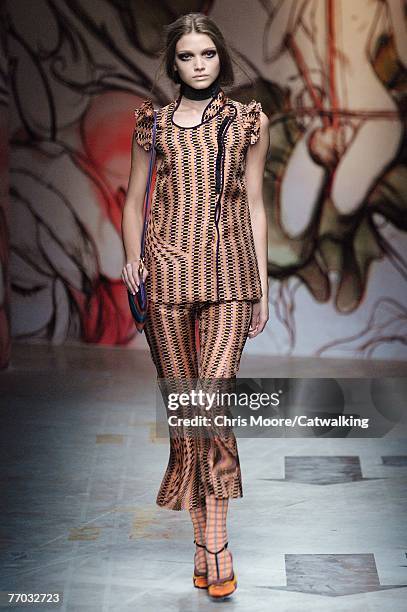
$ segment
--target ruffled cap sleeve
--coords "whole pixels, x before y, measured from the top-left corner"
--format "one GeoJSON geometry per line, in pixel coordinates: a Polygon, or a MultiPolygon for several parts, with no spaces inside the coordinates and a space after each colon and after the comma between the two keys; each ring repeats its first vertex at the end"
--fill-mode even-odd
{"type": "Polygon", "coordinates": [[[251,145],[255,144],[258,140],[260,135],[260,115],[262,111],[261,103],[253,100],[245,105],[244,115],[244,119],[245,127],[249,132],[250,142],[251,145]]]}
{"type": "Polygon", "coordinates": [[[153,125],[154,121],[154,107],[151,99],[147,99],[134,111],[135,117],[135,122],[134,133],[136,142],[147,151],[151,151],[153,125]]]}

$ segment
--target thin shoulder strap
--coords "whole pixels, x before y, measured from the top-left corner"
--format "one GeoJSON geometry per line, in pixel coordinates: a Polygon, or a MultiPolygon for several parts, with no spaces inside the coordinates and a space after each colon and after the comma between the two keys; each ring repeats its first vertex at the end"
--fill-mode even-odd
{"type": "Polygon", "coordinates": [[[140,258],[143,258],[144,254],[145,237],[150,206],[151,192],[151,186],[153,170],[156,156],[155,145],[156,136],[157,114],[157,110],[154,110],[154,119],[152,131],[152,142],[149,163],[149,169],[145,195],[145,210],[143,228],[141,242],[141,249],[140,258]]]}

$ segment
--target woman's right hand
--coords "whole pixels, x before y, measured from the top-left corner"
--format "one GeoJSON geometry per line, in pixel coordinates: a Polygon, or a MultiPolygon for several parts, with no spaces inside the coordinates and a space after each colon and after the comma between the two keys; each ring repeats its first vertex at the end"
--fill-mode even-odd
{"type": "MultiPolygon", "coordinates": [[[[140,259],[138,259],[127,262],[123,268],[122,273],[122,279],[128,290],[134,295],[138,290],[140,282],[139,268],[140,266],[140,259]]],[[[144,264],[142,275],[142,280],[145,281],[149,273],[147,269],[144,264]]]]}

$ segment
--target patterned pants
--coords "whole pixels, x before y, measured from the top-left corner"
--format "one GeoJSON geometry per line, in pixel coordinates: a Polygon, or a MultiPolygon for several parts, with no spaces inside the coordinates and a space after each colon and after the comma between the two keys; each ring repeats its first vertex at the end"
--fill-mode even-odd
{"type": "MultiPolygon", "coordinates": [[[[219,389],[220,379],[235,380],[249,329],[252,313],[252,301],[236,300],[236,301],[169,304],[150,302],[147,321],[144,329],[153,361],[156,367],[158,379],[211,379],[211,390],[219,389]],[[198,319],[199,345],[199,356],[195,342],[195,323],[198,319]]],[[[240,466],[236,439],[232,428],[222,428],[211,435],[174,435],[170,433],[170,453],[168,465],[158,492],[156,504],[174,510],[191,510],[205,505],[205,496],[212,495],[221,498],[237,498],[243,496],[240,466]]]]}

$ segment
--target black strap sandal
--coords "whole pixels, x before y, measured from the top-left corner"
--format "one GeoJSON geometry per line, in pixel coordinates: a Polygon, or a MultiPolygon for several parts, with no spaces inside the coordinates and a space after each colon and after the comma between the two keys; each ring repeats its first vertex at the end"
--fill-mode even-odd
{"type": "MultiPolygon", "coordinates": [[[[208,583],[208,592],[210,596],[216,599],[222,599],[229,596],[236,590],[237,586],[237,581],[235,573],[232,568],[232,574],[228,578],[220,579],[219,565],[218,558],[218,554],[227,548],[229,542],[225,542],[227,543],[219,550],[215,552],[210,551],[206,548],[207,552],[215,555],[216,566],[217,572],[217,580],[210,583],[208,583]]],[[[233,563],[232,553],[230,553],[232,562],[233,563]]]]}
{"type": "MultiPolygon", "coordinates": [[[[212,582],[209,586],[213,585],[214,586],[219,586],[225,583],[234,582],[235,580],[235,574],[232,568],[232,574],[227,578],[220,578],[219,567],[218,554],[220,553],[228,547],[229,541],[224,546],[215,552],[212,551],[205,547],[207,552],[212,555],[215,555],[216,568],[216,572],[218,577],[216,581],[212,582]]],[[[231,558],[233,563],[232,553],[230,553],[231,558]]]]}
{"type": "MultiPolygon", "coordinates": [[[[193,582],[195,587],[197,588],[201,588],[206,589],[207,587],[207,572],[203,573],[197,572],[196,568],[194,568],[193,582]]],[[[205,549],[206,551],[206,546],[201,544],[200,544],[194,540],[194,542],[197,546],[205,549]]]]}
{"type": "Polygon", "coordinates": [[[206,551],[211,554],[214,554],[215,556],[216,567],[217,573],[217,577],[218,581],[220,580],[219,565],[218,558],[218,554],[227,548],[228,544],[228,542],[226,542],[226,543],[219,551],[215,552],[213,552],[207,549],[206,545],[205,547],[206,551]]]}

